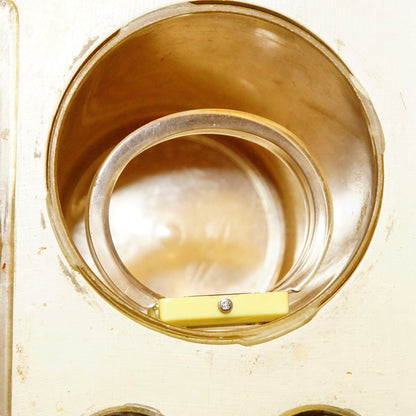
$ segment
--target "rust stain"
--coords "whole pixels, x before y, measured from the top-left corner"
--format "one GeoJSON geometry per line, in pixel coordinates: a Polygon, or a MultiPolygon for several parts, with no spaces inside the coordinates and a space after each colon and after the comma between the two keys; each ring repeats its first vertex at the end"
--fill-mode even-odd
{"type": "Polygon", "coordinates": [[[22,382],[26,382],[25,381],[27,377],[28,370],[28,366],[26,365],[18,365],[16,368],[17,373],[19,376],[22,382]]]}
{"type": "Polygon", "coordinates": [[[352,372],[351,371],[347,371],[346,374],[348,375],[352,375],[352,372]]]}
{"type": "Polygon", "coordinates": [[[3,263],[2,268],[2,270],[5,270],[6,266],[6,263],[3,263]]]}
{"type": "MultiPolygon", "coordinates": [[[[249,375],[252,375],[256,367],[260,366],[265,363],[261,360],[260,359],[260,355],[256,355],[254,358],[249,361],[249,362],[251,365],[251,367],[248,372],[249,375]]],[[[246,358],[246,356],[245,355],[241,355],[242,358],[246,358]]]]}
{"type": "Polygon", "coordinates": [[[40,247],[37,253],[37,255],[40,255],[42,251],[46,250],[46,247],[40,247]]]}
{"type": "Polygon", "coordinates": [[[25,352],[24,354],[24,350],[23,345],[19,344],[15,344],[15,347],[17,356],[17,360],[18,364],[16,368],[16,371],[20,378],[23,383],[26,380],[29,367],[26,363],[27,358],[25,352]]]}
{"type": "Polygon", "coordinates": [[[23,367],[19,365],[16,369],[18,374],[23,378],[21,379],[24,379],[23,374],[23,367]]]}

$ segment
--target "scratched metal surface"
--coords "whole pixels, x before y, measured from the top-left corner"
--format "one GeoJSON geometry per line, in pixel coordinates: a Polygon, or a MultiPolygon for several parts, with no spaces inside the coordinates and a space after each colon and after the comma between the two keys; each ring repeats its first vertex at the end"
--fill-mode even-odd
{"type": "Polygon", "coordinates": [[[140,14],[172,2],[160,0],[142,2],[105,0],[61,2],[50,0],[17,0],[20,18],[20,78],[16,213],[17,220],[14,313],[13,398],[11,415],[89,415],[101,409],[127,403],[138,403],[154,407],[166,415],[218,414],[241,415],[278,415],[291,408],[311,403],[323,403],[352,409],[361,415],[387,416],[414,413],[413,397],[416,386],[416,329],[414,291],[416,225],[414,184],[416,147],[415,136],[416,87],[413,76],[416,66],[412,51],[414,47],[416,9],[412,2],[375,1],[355,2],[266,0],[253,2],[276,10],[308,27],[338,52],[367,90],[380,117],[386,138],[385,169],[385,196],[379,223],[369,251],[349,282],[307,325],[284,337],[254,347],[199,345],[177,340],[141,327],[112,308],[75,272],[71,270],[59,248],[49,222],[46,207],[45,163],[48,134],[61,94],[84,57],[113,31],[140,14]]]}

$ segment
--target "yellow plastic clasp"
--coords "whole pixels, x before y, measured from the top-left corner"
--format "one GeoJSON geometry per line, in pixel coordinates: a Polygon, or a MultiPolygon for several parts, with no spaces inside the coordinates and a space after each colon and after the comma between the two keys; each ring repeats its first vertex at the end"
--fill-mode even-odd
{"type": "Polygon", "coordinates": [[[264,293],[255,293],[220,295],[198,296],[175,298],[164,298],[160,299],[158,304],[159,310],[159,319],[169,324],[188,327],[230,325],[237,324],[250,324],[267,322],[288,314],[289,310],[289,298],[287,292],[268,292],[264,293]]]}

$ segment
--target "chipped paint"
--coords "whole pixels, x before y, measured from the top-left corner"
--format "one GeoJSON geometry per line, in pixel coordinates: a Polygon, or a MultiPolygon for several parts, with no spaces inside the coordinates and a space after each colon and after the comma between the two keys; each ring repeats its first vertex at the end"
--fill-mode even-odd
{"type": "Polygon", "coordinates": [[[100,311],[100,308],[96,301],[90,295],[87,289],[81,285],[78,281],[76,276],[74,272],[68,268],[63,260],[58,256],[57,259],[62,272],[64,276],[66,276],[69,281],[72,285],[74,287],[75,291],[82,295],[85,301],[91,306],[100,311]]]}
{"type": "Polygon", "coordinates": [[[66,265],[62,259],[58,256],[58,261],[60,266],[63,273],[69,280],[72,284],[77,292],[83,295],[87,294],[86,290],[79,284],[74,274],[66,265]]]}
{"type": "Polygon", "coordinates": [[[89,38],[88,40],[81,49],[79,53],[74,57],[72,63],[69,68],[70,71],[79,59],[80,60],[84,55],[90,48],[95,42],[98,38],[98,36],[94,36],[96,37],[89,38]]]}

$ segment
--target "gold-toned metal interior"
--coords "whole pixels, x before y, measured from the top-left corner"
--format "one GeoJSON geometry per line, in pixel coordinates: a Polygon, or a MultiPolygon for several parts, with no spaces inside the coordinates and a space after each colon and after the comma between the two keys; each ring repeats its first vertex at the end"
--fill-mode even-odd
{"type": "MultiPolygon", "coordinates": [[[[244,145],[229,138],[226,145],[213,137],[195,136],[161,144],[148,150],[134,160],[123,173],[112,196],[110,211],[110,222],[113,241],[119,255],[132,274],[153,291],[169,297],[211,294],[265,291],[273,287],[278,279],[285,274],[292,264],[305,236],[306,213],[301,205],[295,204],[301,193],[298,186],[281,164],[275,162],[273,168],[276,174],[280,171],[280,189],[273,185],[277,183],[261,165],[261,160],[252,150],[248,156],[244,145]],[[292,245],[284,244],[289,226],[299,234],[291,239],[292,245]],[[287,221],[284,216],[285,206],[290,203],[298,207],[295,211],[286,206],[289,212],[287,221]],[[278,197],[282,192],[286,195],[285,199],[278,197]]],[[[84,205],[77,202],[78,194],[74,194],[75,202],[68,204],[75,226],[71,227],[74,241],[87,260],[88,264],[95,268],[88,249],[84,223],[84,205]]],[[[91,178],[87,177],[84,183],[84,193],[91,183],[91,178]]]]}
{"type": "MultiPolygon", "coordinates": [[[[231,5],[220,2],[197,2],[172,6],[147,15],[132,22],[108,39],[86,60],[69,86],[60,105],[51,134],[48,165],[51,216],[59,239],[72,265],[82,272],[102,294],[124,312],[145,324],[176,336],[206,342],[244,342],[249,339],[264,340],[288,331],[310,319],[320,305],[331,297],[353,271],[368,245],[378,215],[382,186],[382,134],[370,102],[358,83],[334,53],[306,30],[273,13],[244,5],[231,5]],[[83,223],[86,199],[92,178],[106,155],[128,134],[151,120],[176,112],[202,108],[220,108],[238,110],[265,117],[282,125],[303,141],[323,172],[332,197],[334,226],[328,252],[316,275],[304,290],[291,294],[291,315],[277,322],[233,332],[202,331],[171,328],[140,316],[116,299],[94,271],[86,243],[83,223]]],[[[164,295],[177,295],[270,290],[290,267],[303,243],[306,219],[305,209],[291,178],[269,153],[254,145],[231,139],[225,142],[213,137],[174,140],[152,148],[132,162],[120,178],[112,200],[111,229],[116,247],[130,271],[139,274],[144,284],[164,295]]]]}
{"type": "Polygon", "coordinates": [[[357,413],[349,409],[344,409],[332,406],[324,405],[308,405],[304,406],[288,411],[280,416],[359,416],[357,413]]]}
{"type": "Polygon", "coordinates": [[[159,411],[153,408],[147,406],[131,404],[126,404],[126,405],[115,407],[109,408],[95,413],[91,416],[163,416],[159,411]]]}

